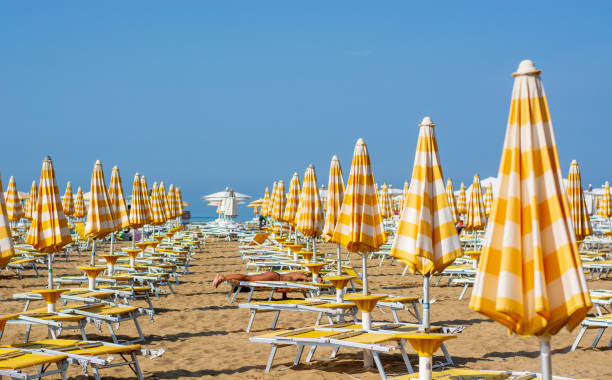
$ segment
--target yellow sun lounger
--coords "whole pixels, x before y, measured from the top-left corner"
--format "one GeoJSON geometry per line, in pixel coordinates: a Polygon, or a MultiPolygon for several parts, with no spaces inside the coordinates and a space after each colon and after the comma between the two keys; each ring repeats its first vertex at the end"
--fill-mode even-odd
{"type": "MultiPolygon", "coordinates": [[[[612,327],[612,314],[606,314],[604,315],[592,318],[587,318],[581,322],[581,329],[579,333],[570,350],[570,351],[574,351],[584,336],[587,330],[592,329],[598,329],[598,332],[590,348],[595,348],[599,342],[605,331],[608,327],[612,327]]],[[[609,342],[607,347],[612,347],[612,336],[609,342]]]]}
{"type": "MultiPolygon", "coordinates": [[[[522,380],[539,379],[538,374],[527,372],[494,371],[488,370],[455,369],[454,369],[449,369],[432,373],[432,380],[502,380],[511,378],[518,380],[522,380]]],[[[418,379],[420,374],[416,373],[392,377],[396,380],[405,380],[418,379]]],[[[570,379],[568,378],[554,376],[552,380],[570,379]]]]}
{"type": "Polygon", "coordinates": [[[37,379],[47,376],[60,374],[62,379],[66,379],[66,373],[68,355],[64,354],[32,353],[10,348],[0,347],[0,376],[6,376],[12,379],[24,379],[22,380],[37,379]],[[36,373],[30,374],[25,370],[38,367],[36,373]],[[52,365],[56,365],[58,369],[48,369],[52,365]]]}

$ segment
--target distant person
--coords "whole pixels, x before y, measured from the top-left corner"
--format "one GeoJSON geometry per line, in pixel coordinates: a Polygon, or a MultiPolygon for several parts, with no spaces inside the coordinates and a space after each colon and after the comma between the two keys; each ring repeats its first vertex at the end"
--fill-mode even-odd
{"type": "Polygon", "coordinates": [[[312,282],[312,275],[301,272],[290,272],[281,274],[271,271],[255,275],[239,274],[228,274],[230,275],[217,274],[213,281],[213,285],[216,289],[223,281],[233,280],[242,281],[286,281],[290,282],[303,281],[312,282]]]}
{"type": "Polygon", "coordinates": [[[464,228],[464,224],[463,220],[460,220],[456,228],[457,228],[457,233],[460,234],[461,234],[461,233],[464,228]]]}
{"type": "Polygon", "coordinates": [[[262,229],[265,223],[265,218],[264,216],[260,214],[259,217],[259,229],[262,229]]]}

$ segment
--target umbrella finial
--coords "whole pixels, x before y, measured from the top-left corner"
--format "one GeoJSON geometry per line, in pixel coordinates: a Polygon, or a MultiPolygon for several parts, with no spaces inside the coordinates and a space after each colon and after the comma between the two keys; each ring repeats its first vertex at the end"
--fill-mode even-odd
{"type": "Polygon", "coordinates": [[[101,161],[100,160],[96,160],[95,165],[101,165],[101,161]]]}
{"type": "Polygon", "coordinates": [[[360,137],[357,141],[356,145],[365,145],[365,143],[363,139],[361,138],[360,137]]]}
{"type": "Polygon", "coordinates": [[[52,161],[51,157],[48,155],[42,160],[45,161],[52,161]]]}
{"type": "Polygon", "coordinates": [[[434,127],[435,125],[432,120],[431,117],[427,116],[423,118],[421,123],[419,125],[420,127],[425,126],[429,126],[434,127]]]}
{"type": "Polygon", "coordinates": [[[541,71],[537,69],[532,61],[527,59],[520,62],[519,66],[516,72],[511,75],[515,77],[523,75],[528,75],[533,74],[538,75],[542,72],[541,71]]]}
{"type": "Polygon", "coordinates": [[[575,160],[572,160],[571,164],[574,165],[578,164],[577,163],[577,160],[573,159],[575,160]]]}

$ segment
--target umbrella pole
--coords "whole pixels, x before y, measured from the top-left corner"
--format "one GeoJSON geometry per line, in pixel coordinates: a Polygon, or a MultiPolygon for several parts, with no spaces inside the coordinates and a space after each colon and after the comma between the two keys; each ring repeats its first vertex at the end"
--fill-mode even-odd
{"type": "Polygon", "coordinates": [[[134,227],[132,230],[132,249],[135,249],[135,233],[136,229],[134,227]]]}
{"type": "Polygon", "coordinates": [[[342,275],[341,260],[341,248],[340,244],[337,244],[337,275],[340,276],[342,275]]]}
{"type": "Polygon", "coordinates": [[[315,237],[312,237],[312,253],[313,251],[312,260],[310,261],[315,262],[316,260],[316,246],[315,237]]]}
{"type": "Polygon", "coordinates": [[[48,276],[48,289],[52,289],[53,287],[53,282],[52,263],[52,254],[48,252],[47,256],[48,276]]]}
{"type": "Polygon", "coordinates": [[[551,338],[550,335],[546,335],[540,336],[538,338],[540,342],[541,372],[542,370],[542,380],[552,380],[551,348],[550,343],[551,338]]]}
{"type": "Polygon", "coordinates": [[[91,260],[90,265],[93,266],[95,265],[95,242],[96,242],[95,238],[92,238],[92,245],[91,260]]]}
{"type": "Polygon", "coordinates": [[[422,316],[422,323],[421,330],[427,332],[430,328],[430,304],[429,300],[430,300],[429,294],[430,280],[430,274],[423,275],[423,298],[422,305],[423,309],[422,316]]]}
{"type": "Polygon", "coordinates": [[[362,253],[362,281],[363,287],[362,291],[364,295],[368,295],[368,291],[367,270],[367,253],[362,253]]]}
{"type": "Polygon", "coordinates": [[[111,256],[114,252],[114,233],[111,233],[110,251],[111,256]]]}

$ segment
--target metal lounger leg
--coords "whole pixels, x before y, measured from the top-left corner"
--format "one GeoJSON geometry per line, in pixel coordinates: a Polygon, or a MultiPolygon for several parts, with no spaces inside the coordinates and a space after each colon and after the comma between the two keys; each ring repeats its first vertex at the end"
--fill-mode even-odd
{"type": "Polygon", "coordinates": [[[280,313],[280,310],[277,310],[273,320],[272,327],[273,328],[275,328],[277,324],[280,313]]]}
{"type": "Polygon", "coordinates": [[[330,357],[331,358],[335,358],[337,355],[340,347],[338,346],[334,348],[330,357]]]}
{"type": "MultiPolygon", "coordinates": [[[[239,287],[236,287],[235,291],[232,296],[230,300],[230,303],[233,303],[237,296],[240,291],[241,291],[242,287],[238,286],[239,287]]],[[[247,301],[250,302],[250,299],[247,301]]]]}
{"type": "Polygon", "coordinates": [[[106,321],[106,323],[108,327],[111,334],[112,339],[115,344],[119,344],[118,339],[115,332],[111,322],[106,321]]]}
{"type": "Polygon", "coordinates": [[[394,320],[395,323],[399,323],[400,322],[399,318],[397,314],[397,310],[393,308],[391,310],[394,320]]]}
{"type": "Polygon", "coordinates": [[[323,313],[321,312],[319,312],[317,316],[316,323],[315,321],[315,326],[318,326],[319,324],[323,313]]]}
{"type": "Polygon", "coordinates": [[[270,371],[271,366],[273,362],[275,354],[277,349],[277,345],[275,344],[273,344],[271,350],[266,367],[265,372],[265,373],[269,373],[270,371]]]}
{"type": "Polygon", "coordinates": [[[408,373],[412,373],[415,371],[414,370],[411,364],[408,356],[404,346],[405,346],[406,341],[402,338],[400,341],[399,347],[401,354],[403,360],[408,371],[408,373]]]}
{"type": "Polygon", "coordinates": [[[447,361],[446,365],[454,365],[454,363],[451,356],[444,343],[441,346],[441,350],[442,350],[447,361]]]}
{"type": "Polygon", "coordinates": [[[465,294],[469,285],[469,283],[465,283],[463,288],[458,299],[461,300],[463,299],[463,297],[465,294]]]}
{"type": "Polygon", "coordinates": [[[306,359],[305,362],[309,362],[312,360],[312,356],[313,357],[317,347],[316,345],[312,345],[310,349],[306,359]]]}
{"type": "Polygon", "coordinates": [[[274,293],[274,289],[272,289],[268,298],[268,301],[271,301],[273,298],[274,293]]]}
{"type": "Polygon", "coordinates": [[[594,341],[591,347],[591,348],[595,348],[599,342],[606,328],[607,327],[603,327],[601,328],[600,328],[594,341]]]}
{"type": "Polygon", "coordinates": [[[137,316],[131,313],[130,314],[131,316],[136,328],[139,335],[139,341],[145,342],[144,341],[146,340],[141,328],[137,320],[137,316]]]}
{"type": "Polygon", "coordinates": [[[255,317],[256,311],[254,308],[252,311],[251,309],[251,314],[247,327],[246,331],[247,333],[250,332],[253,322],[255,317]]]}
{"type": "Polygon", "coordinates": [[[405,267],[402,273],[402,276],[405,276],[408,270],[408,266],[405,266],[405,267]]]}
{"type": "Polygon", "coordinates": [[[583,325],[572,346],[570,349],[570,351],[574,351],[577,347],[584,335],[587,330],[587,326],[585,326],[583,325]]]}
{"type": "Polygon", "coordinates": [[[134,369],[139,380],[143,380],[143,377],[140,366],[139,365],[135,352],[132,352],[131,355],[132,360],[134,365],[134,369]]]}
{"type": "Polygon", "coordinates": [[[377,368],[382,380],[387,380],[386,374],[384,370],[384,368],[380,359],[379,354],[378,352],[371,352],[372,355],[375,363],[376,363],[377,368]]]}
{"type": "Polygon", "coordinates": [[[419,324],[422,323],[421,316],[418,310],[417,304],[415,303],[414,302],[412,306],[414,310],[414,314],[419,324]]]}
{"type": "Polygon", "coordinates": [[[298,346],[298,350],[296,356],[296,357],[294,360],[293,366],[297,366],[300,362],[302,354],[304,349],[304,345],[300,345],[298,346]]]}

